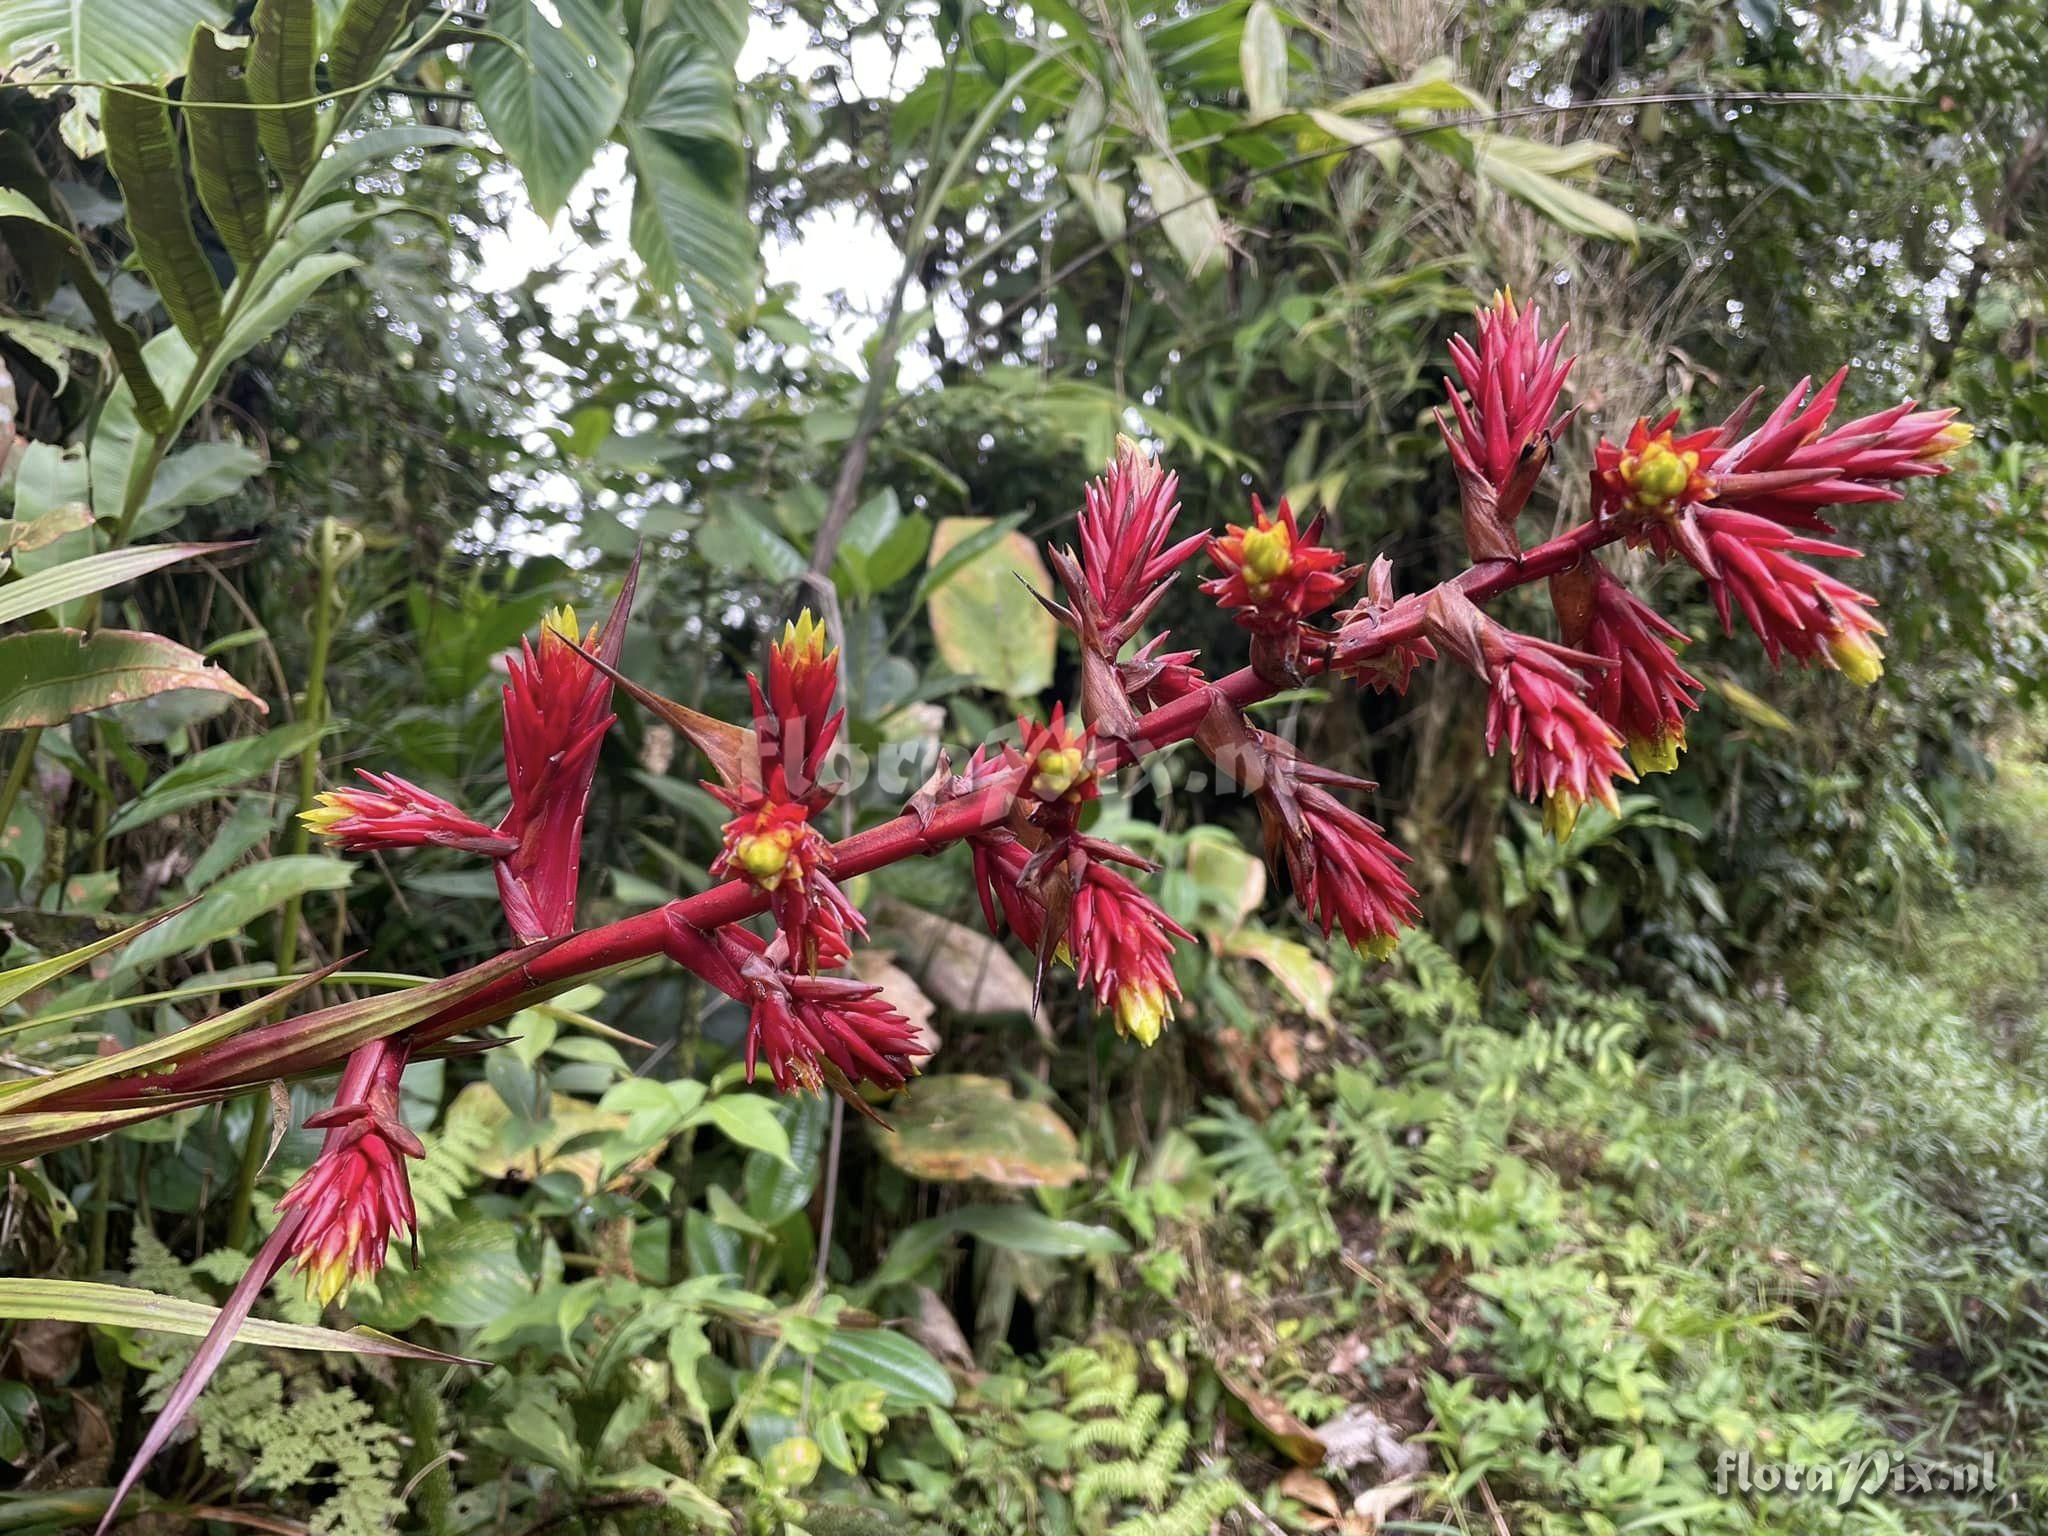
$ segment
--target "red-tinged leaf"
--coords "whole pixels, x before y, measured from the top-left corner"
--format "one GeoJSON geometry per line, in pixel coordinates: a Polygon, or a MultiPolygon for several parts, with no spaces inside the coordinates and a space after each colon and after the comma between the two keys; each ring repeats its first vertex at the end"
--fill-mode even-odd
{"type": "Polygon", "coordinates": [[[759,776],[756,734],[751,728],[732,725],[668,699],[629,679],[604,658],[586,651],[591,662],[641,705],[690,740],[703,754],[722,784],[728,787],[759,787],[759,776]]]}
{"type": "Polygon", "coordinates": [[[338,960],[234,1009],[123,1051],[95,1058],[54,1074],[0,1084],[0,1116],[40,1104],[75,1102],[78,1094],[90,1084],[124,1078],[142,1078],[189,1059],[217,1043],[229,1039],[342,968],[347,960],[338,960]]]}
{"type": "Polygon", "coordinates": [[[193,652],[157,634],[105,629],[90,635],[75,629],[52,629],[0,636],[0,731],[60,725],[74,717],[172,691],[194,689],[226,693],[266,713],[268,706],[231,676],[193,652]]]}
{"type": "Polygon", "coordinates": [[[113,1526],[122,1503],[157,1452],[167,1443],[224,1358],[263,1289],[285,1264],[305,1220],[304,1211],[293,1211],[275,1228],[218,1314],[189,1365],[158,1414],[116,1490],[115,1495],[97,1527],[96,1536],[103,1536],[113,1526]]]}

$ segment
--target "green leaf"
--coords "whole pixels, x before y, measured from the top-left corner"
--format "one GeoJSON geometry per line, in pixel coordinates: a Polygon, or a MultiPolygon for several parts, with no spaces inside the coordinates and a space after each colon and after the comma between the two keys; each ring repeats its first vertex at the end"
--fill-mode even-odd
{"type": "Polygon", "coordinates": [[[490,24],[504,41],[478,45],[468,67],[478,107],[495,138],[524,179],[533,204],[544,220],[552,221],[619,119],[633,62],[632,52],[614,12],[596,0],[555,0],[561,25],[552,24],[531,0],[491,6],[490,24]]]}
{"type": "Polygon", "coordinates": [[[731,66],[673,30],[663,30],[641,48],[635,62],[626,116],[636,128],[684,139],[715,141],[738,153],[745,145],[738,110],[736,85],[731,66]]]}
{"type": "Polygon", "coordinates": [[[93,555],[50,568],[0,587],[0,625],[10,623],[197,556],[240,547],[236,544],[171,544],[132,547],[93,555]]]}
{"type": "Polygon", "coordinates": [[[777,1116],[775,1102],[759,1095],[723,1095],[704,1104],[700,1115],[712,1123],[730,1140],[743,1147],[760,1152],[792,1166],[790,1135],[777,1116]]]}
{"type": "Polygon", "coordinates": [[[238,491],[245,482],[268,467],[264,456],[236,442],[200,443],[168,456],[160,467],[142,506],[145,518],[213,502],[238,491]]]}
{"type": "Polygon", "coordinates": [[[24,220],[53,233],[64,242],[66,268],[120,369],[122,386],[130,391],[130,412],[155,430],[168,423],[168,406],[144,362],[144,350],[134,331],[119,318],[77,235],[54,221],[25,194],[10,188],[0,188],[0,220],[24,220]]]}
{"type": "MultiPolygon", "coordinates": [[[[947,668],[1008,696],[1036,694],[1051,685],[1057,642],[1057,622],[1026,589],[1025,582],[1043,593],[1051,591],[1050,578],[1034,544],[1020,533],[1012,531],[991,539],[981,552],[956,566],[927,596],[928,615],[937,649],[947,668]]],[[[932,571],[937,573],[954,547],[990,528],[989,519],[955,516],[941,520],[934,531],[929,551],[932,571]]]]}
{"type": "Polygon", "coordinates": [[[350,183],[358,173],[409,151],[464,147],[472,147],[470,136],[456,129],[424,125],[381,127],[350,137],[337,139],[313,168],[301,193],[304,202],[316,203],[335,187],[350,183]]]}
{"type": "Polygon", "coordinates": [[[1471,133],[1476,169],[1485,180],[1528,205],[1565,231],[1589,237],[1635,244],[1639,238],[1636,223],[1628,213],[1558,178],[1584,169],[1616,153],[1610,146],[1585,143],[1567,146],[1549,146],[1500,134],[1471,133]]]}
{"type": "Polygon", "coordinates": [[[1264,118],[1285,111],[1288,79],[1288,46],[1284,28],[1270,0],[1255,0],[1246,15],[1240,46],[1240,66],[1249,112],[1255,118],[1264,118]]]}
{"type": "Polygon", "coordinates": [[[256,113],[256,130],[264,155],[288,192],[298,186],[311,168],[318,149],[319,124],[311,100],[315,93],[315,66],[318,53],[318,18],[313,0],[258,0],[253,16],[246,85],[250,101],[267,109],[256,113]]]}
{"type": "Polygon", "coordinates": [[[1140,155],[1134,161],[1146,185],[1155,212],[1160,216],[1160,225],[1191,278],[1198,279],[1225,264],[1228,232],[1212,196],[1175,160],[1163,156],[1140,155]]]}
{"type": "Polygon", "coordinates": [[[269,194],[258,157],[258,131],[255,115],[244,108],[249,98],[244,76],[234,71],[248,58],[245,47],[232,47],[209,26],[195,29],[183,98],[183,113],[196,188],[202,204],[226,248],[242,271],[256,264],[266,246],[269,194]],[[206,103],[223,103],[222,108],[209,110],[206,103]]]}
{"type": "Polygon", "coordinates": [[[347,0],[329,43],[327,53],[330,80],[335,88],[344,90],[362,85],[378,72],[393,43],[426,6],[426,0],[347,0]]]}
{"type": "Polygon", "coordinates": [[[749,570],[767,580],[778,583],[794,581],[808,568],[805,558],[790,543],[745,509],[726,504],[709,513],[698,536],[698,548],[705,558],[719,566],[735,570],[749,570]]]}
{"type": "Polygon", "coordinates": [[[352,1304],[358,1313],[386,1328],[407,1328],[424,1318],[452,1328],[481,1328],[531,1298],[535,1286],[518,1251],[518,1231],[508,1223],[477,1218],[463,1218],[436,1226],[422,1242],[422,1266],[413,1270],[402,1260],[390,1266],[376,1281],[374,1300],[352,1304]]]}
{"type": "Polygon", "coordinates": [[[108,161],[119,183],[126,206],[126,224],[141,261],[178,330],[195,349],[209,345],[220,333],[222,296],[220,284],[194,230],[180,151],[166,100],[153,94],[123,91],[108,93],[101,106],[108,161]]]}
{"type": "Polygon", "coordinates": [[[101,955],[119,947],[168,919],[182,908],[153,916],[118,932],[66,953],[0,972],[0,1007],[5,1007],[39,988],[49,985],[101,955]]]}
{"type": "Polygon", "coordinates": [[[785,1160],[766,1153],[754,1153],[747,1158],[742,1181],[748,1209],[761,1222],[771,1228],[808,1205],[816,1190],[831,1111],[823,1095],[807,1095],[787,1097],[774,1110],[788,1137],[788,1156],[785,1160]]]}
{"type": "Polygon", "coordinates": [[[214,799],[225,791],[270,771],[287,758],[295,757],[334,727],[317,721],[300,721],[251,738],[227,741],[193,755],[151,783],[143,794],[126,804],[107,826],[106,836],[117,836],[182,809],[214,799]]]}
{"type": "Polygon", "coordinates": [[[695,151],[657,133],[628,128],[626,137],[636,181],[630,231],[633,248],[647,267],[649,279],[658,288],[692,287],[726,307],[738,307],[751,300],[756,283],[757,231],[729,180],[701,149],[695,151]]]}
{"type": "Polygon", "coordinates": [[[67,77],[92,81],[164,82],[183,69],[192,32],[198,24],[227,25],[233,8],[224,0],[9,0],[0,7],[0,62],[12,64],[32,54],[43,55],[67,77]]]}
{"type": "MultiPolygon", "coordinates": [[[[148,1330],[202,1337],[211,1329],[221,1310],[211,1305],[125,1286],[68,1280],[0,1278],[0,1319],[65,1321],[104,1327],[148,1330]]],[[[449,1364],[463,1363],[461,1358],[417,1346],[368,1329],[338,1330],[251,1318],[243,1322],[233,1337],[240,1342],[273,1347],[430,1361],[449,1364]]]]}
{"type": "MultiPolygon", "coordinates": [[[[54,321],[0,314],[0,333],[49,368],[55,376],[55,392],[61,395],[68,386],[70,374],[70,354],[77,350],[104,359],[108,349],[99,338],[54,321]]],[[[61,254],[52,258],[61,261],[61,254]]]]}
{"type": "Polygon", "coordinates": [[[290,898],[318,891],[346,889],[354,875],[353,863],[318,855],[287,855],[243,867],[231,873],[172,920],[148,934],[122,954],[115,968],[115,975],[139,972],[161,961],[237,935],[258,916],[277,908],[290,898]]]}
{"type": "Polygon", "coordinates": [[[953,1382],[943,1366],[917,1342],[904,1335],[884,1330],[841,1329],[834,1332],[815,1356],[817,1371],[828,1380],[860,1382],[883,1389],[886,1406],[894,1408],[950,1407],[956,1398],[953,1382]]]}
{"type": "Polygon", "coordinates": [[[199,689],[225,693],[264,710],[264,703],[226,673],[194,653],[156,634],[104,629],[89,636],[76,629],[55,629],[0,636],[0,730],[58,725],[78,715],[180,689],[199,689]]]}

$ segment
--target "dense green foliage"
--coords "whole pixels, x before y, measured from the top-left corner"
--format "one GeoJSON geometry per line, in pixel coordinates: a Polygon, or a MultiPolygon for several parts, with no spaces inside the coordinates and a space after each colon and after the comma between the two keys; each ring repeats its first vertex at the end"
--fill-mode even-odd
{"type": "MultiPolygon", "coordinates": [[[[894,815],[933,761],[1074,694],[1075,658],[1023,589],[1120,431],[1144,435],[1182,475],[1191,526],[1239,518],[1251,490],[1331,513],[1334,540],[1418,588],[1464,565],[1433,407],[1445,338],[1503,282],[1573,325],[1579,417],[1528,526],[1580,515],[1591,441],[1669,403],[1697,421],[1846,362],[1854,411],[1909,393],[1963,406],[1979,433],[1961,472],[1856,515],[1891,667],[1868,696],[1827,672],[1775,676],[1674,573],[1655,578],[1709,691],[1684,763],[1552,843],[1482,748],[1471,682],[1427,673],[1406,700],[1306,688],[1262,715],[1322,760],[1380,781],[1376,814],[1412,850],[1429,921],[1382,967],[1321,942],[1244,852],[1252,811],[1171,753],[1092,827],[1158,859],[1160,903],[1195,933],[1174,1033],[1142,1053],[1057,989],[1037,1018],[1016,956],[980,934],[960,853],[864,878],[877,943],[860,961],[943,1045],[887,1132],[743,1081],[739,1012],[666,965],[641,965],[516,1015],[495,1050],[409,1069],[423,1243],[330,1315],[478,1361],[461,1367],[245,1344],[130,1510],[190,1530],[268,1514],[313,1531],[1210,1532],[2030,1531],[2048,1496],[2048,1371],[2038,1275],[2048,1251],[2048,1088],[2042,1051],[2048,790],[2034,764],[2048,634],[2048,69],[2040,4],[1977,0],[1906,17],[1889,5],[1077,4],[306,0],[26,1],[0,27],[0,967],[23,967],[194,900],[156,929],[33,991],[0,986],[0,1079],[15,1082],[186,1027],[310,961],[347,960],[320,997],[376,996],[500,950],[492,877],[452,853],[350,860],[315,851],[291,816],[358,767],[400,773],[496,818],[502,657],[559,602],[600,609],[639,543],[647,566],[622,668],[673,699],[737,720],[764,636],[809,603],[843,643],[851,741],[877,767],[843,803],[847,830],[894,815]],[[1995,1469],[1992,1491],[1785,1496],[1716,1485],[1725,1454],[1779,1467],[1886,1455],[1995,1469]]],[[[7,1170],[0,1221],[0,1531],[88,1525],[186,1358],[192,1326],[71,1313],[16,1281],[112,1282],[192,1302],[222,1299],[319,1137],[299,1124],[332,1093],[317,1079],[266,1102],[194,1109],[7,1170]]],[[[703,888],[724,817],[687,742],[622,698],[585,829],[584,922],[703,888]]],[[[1159,621],[1234,666],[1242,637],[1182,590],[1159,621]]],[[[283,1280],[262,1315],[321,1321],[283,1280]]]]}

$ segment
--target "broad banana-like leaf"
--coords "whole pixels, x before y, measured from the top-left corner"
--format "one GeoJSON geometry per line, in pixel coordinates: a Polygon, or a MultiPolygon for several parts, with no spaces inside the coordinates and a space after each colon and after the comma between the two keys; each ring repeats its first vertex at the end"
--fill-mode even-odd
{"type": "Polygon", "coordinates": [[[267,706],[221,668],[158,634],[104,629],[88,636],[75,628],[19,632],[0,638],[0,729],[12,730],[61,724],[78,715],[180,689],[199,689],[227,693],[264,711],[267,706]]]}

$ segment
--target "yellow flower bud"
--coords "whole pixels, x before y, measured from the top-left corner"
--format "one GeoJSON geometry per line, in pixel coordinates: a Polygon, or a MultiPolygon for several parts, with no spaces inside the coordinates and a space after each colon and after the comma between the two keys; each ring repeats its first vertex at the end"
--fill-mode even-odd
{"type": "Polygon", "coordinates": [[[1243,536],[1242,566],[1248,590],[1256,597],[1263,597],[1272,584],[1289,573],[1292,565],[1292,541],[1283,523],[1264,529],[1248,529],[1243,536]]]}
{"type": "Polygon", "coordinates": [[[1848,680],[1860,687],[1873,686],[1883,674],[1883,653],[1866,632],[1844,627],[1830,634],[1827,640],[1827,648],[1834,664],[1848,680]]]}
{"type": "Polygon", "coordinates": [[[1114,1016],[1119,1034],[1135,1039],[1148,1048],[1156,1042],[1170,1016],[1163,990],[1156,985],[1135,985],[1124,988],[1116,994],[1114,1016]]]}
{"type": "Polygon", "coordinates": [[[1668,773],[1677,769],[1680,753],[1686,748],[1683,733],[1665,731],[1653,736],[1641,736],[1629,738],[1628,747],[1632,761],[1638,773],[1668,773]]]}
{"type": "Polygon", "coordinates": [[[824,624],[806,607],[793,623],[786,624],[781,644],[789,662],[793,665],[803,662],[815,662],[823,657],[826,646],[826,632],[824,624]]]}
{"type": "Polygon", "coordinates": [[[1555,841],[1561,842],[1568,838],[1575,827],[1583,802],[1576,796],[1567,791],[1559,790],[1549,795],[1545,803],[1543,826],[1545,833],[1555,841]]]}
{"type": "Polygon", "coordinates": [[[1391,933],[1382,933],[1371,937],[1363,943],[1356,946],[1357,952],[1368,961],[1374,963],[1384,963],[1392,958],[1399,946],[1399,936],[1391,933]]]}
{"type": "Polygon", "coordinates": [[[333,828],[353,813],[331,792],[324,792],[316,796],[314,805],[299,813],[298,818],[314,835],[333,835],[333,828]]]}
{"type": "Polygon", "coordinates": [[[1919,461],[1936,461],[1948,459],[1968,445],[1974,439],[1974,427],[1967,422],[1951,421],[1941,428],[1914,456],[1919,461]]]}
{"type": "Polygon", "coordinates": [[[737,841],[734,851],[737,862],[752,880],[766,889],[774,889],[788,866],[791,847],[787,838],[773,833],[745,835],[737,841]]]}
{"type": "Polygon", "coordinates": [[[1056,800],[1065,795],[1081,781],[1084,775],[1084,757],[1078,746],[1050,748],[1040,751],[1035,760],[1031,790],[1039,799],[1056,800]]]}
{"type": "Polygon", "coordinates": [[[1698,468],[1698,453],[1690,450],[1680,453],[1666,441],[1652,440],[1637,454],[1625,456],[1620,466],[1622,477],[1630,488],[1632,504],[1640,511],[1661,511],[1685,492],[1698,468]]]}

